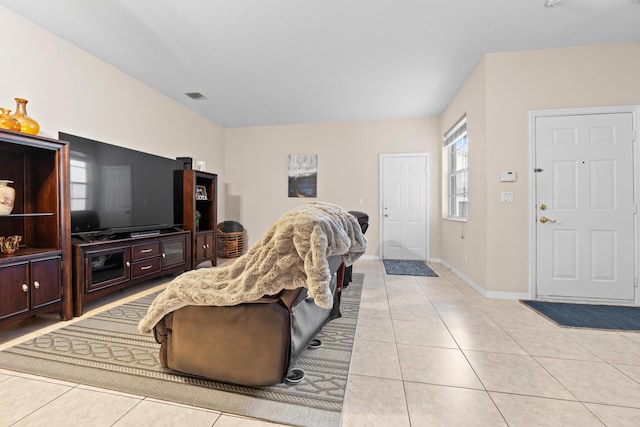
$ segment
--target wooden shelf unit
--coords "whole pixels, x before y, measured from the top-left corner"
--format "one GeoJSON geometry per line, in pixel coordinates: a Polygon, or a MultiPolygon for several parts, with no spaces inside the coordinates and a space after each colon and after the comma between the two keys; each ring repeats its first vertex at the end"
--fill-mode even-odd
{"type": "Polygon", "coordinates": [[[174,171],[174,221],[178,224],[182,224],[182,229],[191,231],[192,241],[192,251],[191,270],[203,262],[210,261],[213,266],[217,265],[216,237],[217,223],[217,174],[187,169],[174,171]],[[197,187],[203,189],[206,196],[197,193],[197,187]],[[196,224],[196,211],[201,215],[197,226],[196,224]]]}
{"type": "Polygon", "coordinates": [[[67,142],[10,131],[0,130],[0,179],[12,180],[16,195],[12,214],[0,216],[0,236],[21,235],[22,239],[18,251],[13,254],[0,254],[0,326],[41,313],[59,312],[62,320],[69,320],[72,316],[71,254],[68,188],[68,165],[69,155],[67,142]]]}

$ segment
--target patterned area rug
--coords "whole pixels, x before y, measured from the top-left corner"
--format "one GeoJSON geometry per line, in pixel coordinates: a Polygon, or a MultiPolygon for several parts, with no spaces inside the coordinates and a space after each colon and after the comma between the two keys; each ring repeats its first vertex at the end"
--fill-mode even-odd
{"type": "Polygon", "coordinates": [[[341,300],[342,317],[329,322],[317,337],[323,341],[321,348],[304,350],[295,367],[304,370],[306,374],[302,381],[296,384],[285,383],[267,387],[249,387],[222,383],[176,373],[161,367],[159,360],[159,346],[151,336],[141,335],[137,330],[137,323],[144,315],[155,294],[110,309],[0,352],[0,367],[11,370],[185,404],[284,424],[319,427],[339,426],[359,307],[364,274],[353,273],[353,282],[343,290],[341,300]]]}
{"type": "Polygon", "coordinates": [[[557,324],[566,327],[615,330],[634,331],[640,331],[640,307],[568,303],[521,300],[521,302],[530,307],[540,314],[557,324]]]}
{"type": "Polygon", "coordinates": [[[398,260],[384,259],[383,261],[387,274],[392,275],[404,275],[421,276],[438,277],[436,273],[432,269],[428,267],[424,261],[410,260],[398,260]]]}

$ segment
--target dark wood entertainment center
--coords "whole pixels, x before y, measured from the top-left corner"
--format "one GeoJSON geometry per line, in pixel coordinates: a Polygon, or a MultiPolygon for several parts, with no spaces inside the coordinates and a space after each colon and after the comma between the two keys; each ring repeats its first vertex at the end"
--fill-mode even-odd
{"type": "Polygon", "coordinates": [[[190,170],[174,170],[173,181],[174,221],[182,227],[162,230],[156,235],[132,237],[128,233],[112,236],[101,236],[97,239],[87,240],[74,239],[73,244],[73,315],[80,316],[83,312],[84,304],[118,290],[158,277],[168,275],[176,275],[194,268],[205,261],[210,261],[212,265],[216,266],[217,174],[190,170]],[[200,213],[199,226],[196,226],[196,212],[200,213]]]}
{"type": "Polygon", "coordinates": [[[14,208],[11,214],[0,216],[0,236],[23,236],[17,252],[10,254],[0,253],[0,328],[9,323],[42,313],[59,312],[63,321],[82,314],[86,303],[114,292],[160,276],[179,274],[207,261],[216,266],[217,175],[201,171],[187,170],[174,170],[174,222],[182,226],[159,229],[149,233],[132,234],[128,233],[72,235],[69,199],[69,144],[64,141],[28,135],[17,132],[0,130],[0,179],[12,181],[16,192],[14,208]],[[200,224],[195,224],[198,211],[200,224]]]}

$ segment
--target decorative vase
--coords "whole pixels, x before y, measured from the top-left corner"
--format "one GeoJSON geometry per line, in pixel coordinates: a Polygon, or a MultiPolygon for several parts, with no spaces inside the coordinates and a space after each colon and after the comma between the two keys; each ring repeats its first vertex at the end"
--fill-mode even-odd
{"type": "Polygon", "coordinates": [[[3,236],[0,246],[0,251],[5,254],[12,254],[16,252],[19,248],[19,244],[22,240],[22,236],[18,235],[13,235],[15,236],[11,236],[4,238],[3,236]]]}
{"type": "Polygon", "coordinates": [[[15,198],[15,189],[7,185],[14,182],[13,181],[7,180],[0,180],[0,215],[9,215],[13,209],[15,198]]]}
{"type": "Polygon", "coordinates": [[[16,119],[20,122],[21,126],[21,132],[36,135],[38,134],[40,128],[38,122],[28,116],[26,110],[26,105],[28,101],[25,99],[19,98],[15,98],[17,104],[15,113],[11,117],[16,119]]]}
{"type": "Polygon", "coordinates": [[[0,108],[0,128],[12,130],[17,131],[21,131],[21,126],[20,122],[16,119],[10,116],[11,110],[4,108],[0,108]]]}

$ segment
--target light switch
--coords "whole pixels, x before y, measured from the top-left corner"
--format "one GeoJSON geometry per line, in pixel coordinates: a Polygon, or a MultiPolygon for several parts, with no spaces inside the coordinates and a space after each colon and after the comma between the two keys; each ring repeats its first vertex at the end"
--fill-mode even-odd
{"type": "Polygon", "coordinates": [[[513,192],[502,192],[501,201],[504,203],[513,203],[513,192]]]}

